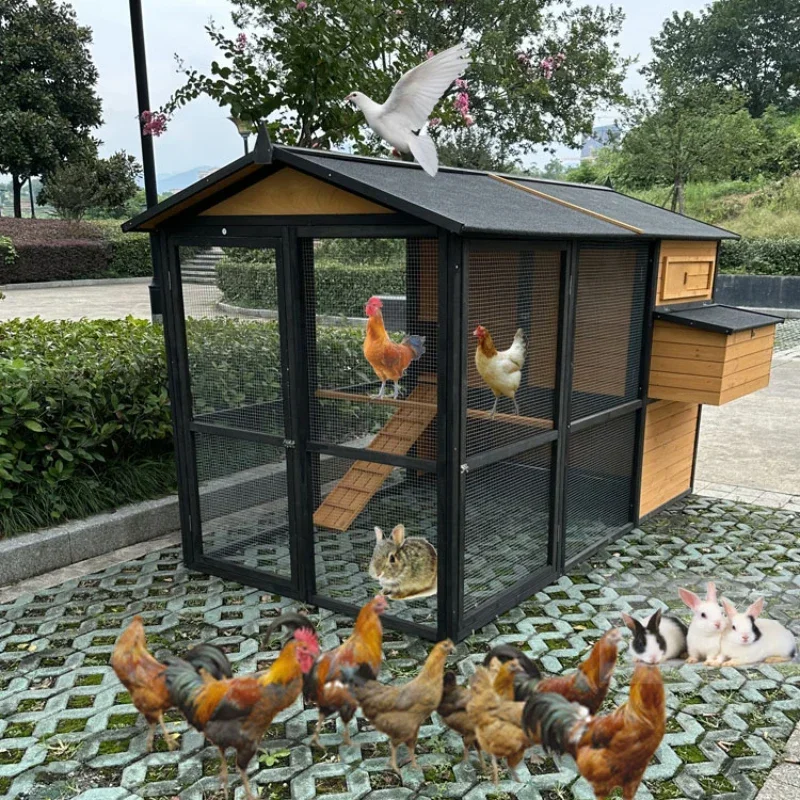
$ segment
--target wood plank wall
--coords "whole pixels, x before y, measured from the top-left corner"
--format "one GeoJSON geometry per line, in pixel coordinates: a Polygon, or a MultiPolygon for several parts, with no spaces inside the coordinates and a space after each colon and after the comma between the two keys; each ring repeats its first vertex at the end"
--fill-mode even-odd
{"type": "Polygon", "coordinates": [[[695,403],[670,401],[659,401],[648,406],[646,415],[643,468],[640,499],[640,515],[643,516],[658,508],[690,488],[699,405],[695,403]]]}
{"type": "Polygon", "coordinates": [[[656,305],[665,305],[712,299],[713,283],[716,260],[717,243],[713,241],[694,241],[662,240],[661,245],[656,305]]]}

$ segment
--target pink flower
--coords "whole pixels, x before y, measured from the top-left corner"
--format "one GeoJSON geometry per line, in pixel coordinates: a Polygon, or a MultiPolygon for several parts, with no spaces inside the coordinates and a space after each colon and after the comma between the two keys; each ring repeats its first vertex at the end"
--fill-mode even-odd
{"type": "Polygon", "coordinates": [[[141,115],[141,121],[143,125],[142,131],[144,136],[152,136],[159,137],[166,131],[167,127],[168,118],[165,114],[158,112],[144,111],[141,115]]]}
{"type": "Polygon", "coordinates": [[[428,50],[426,54],[426,59],[431,59],[435,54],[433,50],[428,50]]]}
{"type": "Polygon", "coordinates": [[[454,100],[454,106],[457,111],[463,115],[467,113],[469,109],[469,94],[466,92],[459,92],[454,100]]]}
{"type": "Polygon", "coordinates": [[[566,56],[563,52],[559,52],[556,56],[557,65],[560,66],[565,62],[567,57],[566,56]]]}
{"type": "Polygon", "coordinates": [[[302,11],[303,11],[307,8],[308,4],[305,0],[299,0],[296,5],[297,10],[302,11]]]}
{"type": "Polygon", "coordinates": [[[518,51],[516,55],[518,62],[524,66],[529,66],[530,62],[530,56],[522,51],[518,51]]]}
{"type": "Polygon", "coordinates": [[[441,118],[436,117],[429,119],[429,127],[436,127],[440,125],[442,121],[441,118]]]}
{"type": "Polygon", "coordinates": [[[236,40],[236,46],[238,50],[243,51],[247,45],[248,41],[247,35],[244,33],[240,33],[236,40]]]}
{"type": "Polygon", "coordinates": [[[463,116],[463,119],[465,123],[468,127],[473,125],[474,123],[474,119],[471,115],[467,114],[463,116]]]}
{"type": "Polygon", "coordinates": [[[460,89],[466,89],[467,87],[467,81],[461,78],[457,78],[455,82],[456,87],[460,89]]]}
{"type": "Polygon", "coordinates": [[[555,68],[554,60],[551,56],[547,56],[541,60],[539,65],[543,75],[547,81],[552,78],[555,68]]]}
{"type": "Polygon", "coordinates": [[[394,14],[397,16],[401,16],[403,13],[403,11],[399,9],[398,9],[394,11],[394,14]]]}

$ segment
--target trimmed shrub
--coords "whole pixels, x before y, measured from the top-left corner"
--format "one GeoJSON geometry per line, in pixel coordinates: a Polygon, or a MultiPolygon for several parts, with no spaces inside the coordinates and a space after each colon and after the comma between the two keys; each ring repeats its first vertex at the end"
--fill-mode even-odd
{"type": "Polygon", "coordinates": [[[108,264],[103,278],[148,277],[152,275],[152,261],[149,235],[140,233],[123,233],[118,220],[92,221],[92,225],[99,229],[103,238],[108,244],[110,249],[108,264]]]}
{"type": "MultiPolygon", "coordinates": [[[[344,263],[337,259],[324,259],[318,252],[315,262],[315,288],[318,313],[336,316],[363,317],[365,301],[374,294],[405,294],[405,266],[396,261],[357,263],[344,263]]],[[[248,308],[277,309],[277,281],[273,255],[262,251],[249,251],[225,256],[217,266],[217,280],[224,302],[248,308]]]]}
{"type": "Polygon", "coordinates": [[[784,239],[742,239],[738,241],[722,241],[720,250],[719,265],[721,273],[768,275],[789,276],[800,276],[800,238],[784,239]]]}

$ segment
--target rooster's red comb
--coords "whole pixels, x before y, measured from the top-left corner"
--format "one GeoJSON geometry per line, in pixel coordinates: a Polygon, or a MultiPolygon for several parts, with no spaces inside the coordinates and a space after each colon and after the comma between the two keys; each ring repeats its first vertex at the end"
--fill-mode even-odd
{"type": "Polygon", "coordinates": [[[299,643],[303,644],[311,650],[316,653],[319,651],[319,645],[317,637],[314,631],[308,628],[298,628],[294,633],[294,637],[299,643]]]}

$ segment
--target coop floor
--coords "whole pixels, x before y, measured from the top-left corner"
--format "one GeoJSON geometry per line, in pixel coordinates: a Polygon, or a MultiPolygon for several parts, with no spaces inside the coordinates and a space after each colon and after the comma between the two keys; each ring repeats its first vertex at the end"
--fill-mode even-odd
{"type": "MultiPolygon", "coordinates": [[[[217,753],[173,713],[168,727],[180,735],[180,751],[167,753],[159,739],[158,753],[144,754],[146,729],[107,664],[114,640],[133,613],[143,613],[153,648],[180,651],[203,639],[223,645],[240,673],[265,666],[275,655],[259,637],[271,617],[293,604],[278,597],[183,569],[175,546],[63,584],[39,595],[24,595],[0,607],[0,795],[29,800],[162,798],[217,799],[217,753]]],[[[619,624],[619,610],[643,610],[660,598],[682,612],[675,600],[677,585],[698,586],[710,576],[737,601],[756,592],[768,595],[768,613],[800,632],[800,516],[788,512],[742,506],[731,502],[692,498],[621,539],[459,646],[456,657],[460,674],[467,676],[490,644],[509,641],[529,649],[547,671],[558,672],[573,667],[605,628],[619,624]]],[[[781,763],[787,739],[800,717],[800,664],[717,670],[677,664],[664,670],[668,693],[668,732],[636,800],[682,798],[724,800],[752,800],[771,769],[781,763]]],[[[308,746],[316,713],[298,703],[279,716],[264,745],[269,754],[251,767],[253,784],[270,800],[331,795],[341,798],[512,797],[528,800],[592,797],[567,758],[559,769],[550,760],[520,769],[525,784],[503,782],[499,793],[470,766],[460,766],[460,744],[435,720],[423,728],[419,746],[421,773],[406,767],[401,781],[387,770],[385,740],[360,719],[353,747],[344,747],[332,722],[323,738],[330,750],[326,756],[308,746]]],[[[390,632],[385,640],[386,674],[400,681],[415,673],[428,648],[421,641],[390,632]]],[[[351,619],[321,612],[326,646],[350,632],[351,619]]],[[[623,659],[614,680],[611,702],[623,701],[631,669],[623,659]]]]}

